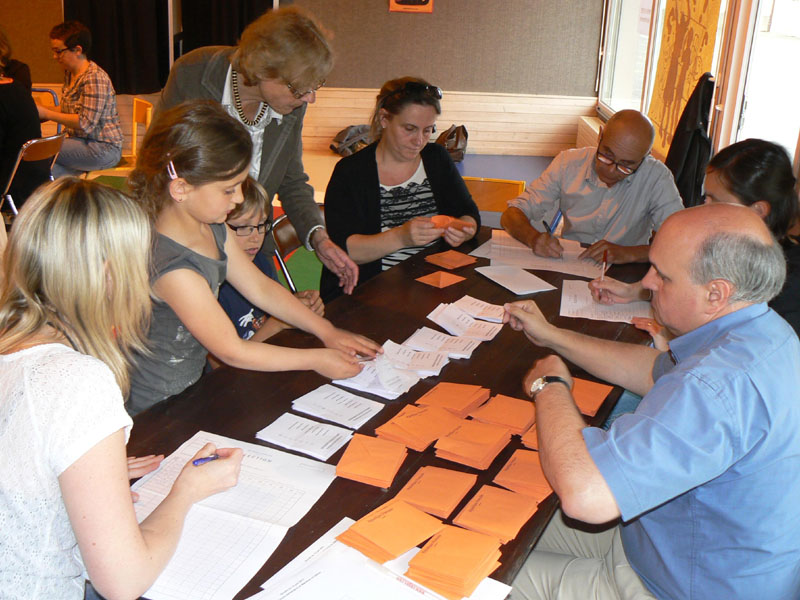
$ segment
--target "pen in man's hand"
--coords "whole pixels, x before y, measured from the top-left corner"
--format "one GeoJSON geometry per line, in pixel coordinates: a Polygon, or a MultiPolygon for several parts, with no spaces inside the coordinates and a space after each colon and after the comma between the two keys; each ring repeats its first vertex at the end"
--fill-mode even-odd
{"type": "Polygon", "coordinates": [[[542,220],[542,223],[545,229],[545,233],[552,235],[552,231],[550,227],[545,220],[542,220]]]}
{"type": "Polygon", "coordinates": [[[607,268],[608,251],[604,249],[603,256],[603,260],[600,281],[604,281],[604,275],[607,268]]]}
{"type": "Polygon", "coordinates": [[[215,453],[208,456],[192,460],[192,464],[195,466],[199,466],[215,460],[220,458],[219,454],[215,453]]]}

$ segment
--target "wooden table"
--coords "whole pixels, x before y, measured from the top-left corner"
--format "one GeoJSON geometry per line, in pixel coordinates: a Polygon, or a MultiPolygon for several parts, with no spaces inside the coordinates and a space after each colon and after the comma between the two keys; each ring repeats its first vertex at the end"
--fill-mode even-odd
{"type": "MultiPolygon", "coordinates": [[[[200,429],[248,442],[265,444],[254,437],[256,432],[290,409],[292,400],[329,381],[313,372],[262,373],[223,367],[203,377],[196,385],[138,415],[127,450],[131,455],[169,454],[200,429]]],[[[440,290],[415,281],[419,277],[440,269],[416,256],[361,285],[352,296],[339,298],[326,306],[326,316],[336,325],[365,335],[382,344],[388,339],[400,343],[428,321],[424,317],[441,302],[453,302],[466,294],[497,305],[517,299],[512,293],[473,271],[474,267],[488,264],[486,259],[455,271],[467,280],[440,290]]],[[[516,436],[485,472],[436,458],[431,447],[424,454],[412,450],[388,491],[338,477],[308,514],[290,530],[276,551],[236,598],[246,598],[258,591],[260,585],[345,516],[358,519],[393,496],[421,466],[432,465],[478,473],[478,484],[453,514],[457,514],[478,487],[490,482],[520,444],[516,436]]],[[[481,343],[469,360],[451,360],[438,377],[423,379],[397,401],[392,401],[359,431],[372,436],[375,428],[393,417],[403,406],[414,401],[440,381],[477,384],[503,394],[524,398],[521,380],[534,360],[551,353],[530,343],[523,334],[506,327],[492,341],[481,343]]],[[[560,289],[535,295],[536,301],[551,323],[608,339],[645,343],[649,337],[629,325],[559,317],[561,280],[575,277],[541,270],[537,274],[560,289]]],[[[523,528],[517,538],[503,547],[502,566],[491,576],[510,584],[558,505],[554,495],[541,504],[536,514],[523,528]]],[[[286,331],[271,339],[274,344],[310,348],[320,344],[313,336],[297,331],[286,331]]],[[[613,266],[611,276],[632,282],[642,277],[645,265],[613,266]]],[[[617,388],[611,393],[591,423],[598,424],[606,418],[622,391],[617,388]]],[[[467,253],[478,244],[474,240],[460,248],[467,253]]],[[[485,227],[478,237],[480,241],[488,240],[489,232],[485,227]]],[[[342,449],[327,462],[335,465],[341,456],[342,449]]],[[[574,375],[588,377],[584,372],[570,365],[574,375]]],[[[430,252],[447,249],[441,241],[430,252]]]]}

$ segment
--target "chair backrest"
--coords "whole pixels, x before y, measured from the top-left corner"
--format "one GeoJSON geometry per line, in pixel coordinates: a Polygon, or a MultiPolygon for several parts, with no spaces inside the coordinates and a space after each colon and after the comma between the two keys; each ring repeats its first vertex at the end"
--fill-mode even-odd
{"type": "MultiPolygon", "coordinates": [[[[294,227],[288,219],[288,215],[284,214],[277,218],[274,222],[271,231],[271,235],[274,243],[275,249],[274,253],[279,265],[288,285],[292,292],[298,292],[287,266],[285,260],[291,253],[300,248],[303,244],[299,238],[294,227]]],[[[324,219],[324,206],[318,206],[319,209],[324,219]]]]}
{"type": "Polygon", "coordinates": [[[10,188],[19,166],[22,161],[37,161],[50,159],[50,170],[58,157],[64,139],[67,133],[62,133],[57,135],[43,138],[38,138],[25,142],[21,148],[7,184],[3,192],[4,197],[10,188]]]}
{"type": "Polygon", "coordinates": [[[463,179],[479,210],[501,212],[505,210],[507,201],[517,197],[525,190],[526,181],[473,177],[464,176],[463,179]]]}
{"type": "MultiPolygon", "coordinates": [[[[59,107],[59,99],[56,91],[48,87],[32,87],[31,92],[37,103],[47,106],[59,107]],[[52,104],[48,101],[52,100],[52,104]]],[[[59,122],[56,126],[56,133],[61,133],[62,126],[59,122]]]]}
{"type": "Polygon", "coordinates": [[[139,125],[143,126],[145,133],[148,128],[152,119],[153,105],[148,101],[138,98],[133,98],[133,105],[132,131],[131,150],[131,155],[136,157],[137,153],[139,133],[139,125]]]}

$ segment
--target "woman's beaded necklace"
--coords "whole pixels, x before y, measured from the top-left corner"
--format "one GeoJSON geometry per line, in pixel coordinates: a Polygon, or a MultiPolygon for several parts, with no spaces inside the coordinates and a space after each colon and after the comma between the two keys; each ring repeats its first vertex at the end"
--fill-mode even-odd
{"type": "Polygon", "coordinates": [[[238,75],[236,70],[232,70],[231,74],[232,88],[234,99],[234,106],[241,120],[244,124],[252,127],[258,125],[266,113],[268,106],[266,102],[262,102],[260,111],[259,111],[254,120],[248,119],[244,113],[240,96],[238,85],[238,75]]]}

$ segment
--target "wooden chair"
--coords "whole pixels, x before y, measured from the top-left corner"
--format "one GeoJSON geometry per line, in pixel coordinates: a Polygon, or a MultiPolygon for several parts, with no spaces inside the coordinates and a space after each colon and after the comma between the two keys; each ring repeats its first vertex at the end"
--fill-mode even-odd
{"type": "MultiPolygon", "coordinates": [[[[275,248],[274,253],[276,259],[292,294],[297,292],[297,288],[287,266],[285,261],[291,253],[303,246],[294,227],[288,219],[288,215],[284,214],[275,220],[272,226],[271,233],[275,248]]],[[[319,205],[319,209],[324,219],[324,206],[319,205]]]]}
{"type": "MultiPolygon", "coordinates": [[[[18,212],[17,208],[9,192],[13,181],[17,173],[20,163],[24,161],[27,162],[50,160],[49,170],[51,170],[57,158],[64,140],[66,133],[62,133],[57,135],[43,138],[37,138],[24,143],[21,148],[10,176],[0,200],[0,208],[2,208],[3,201],[7,201],[15,216],[18,212]]],[[[51,182],[53,179],[52,174],[49,175],[51,182]]]]}
{"type": "Polygon", "coordinates": [[[139,126],[143,128],[143,133],[148,129],[152,119],[153,105],[148,101],[138,98],[133,98],[131,152],[128,154],[123,154],[119,163],[114,167],[107,169],[92,171],[89,173],[88,177],[93,179],[104,175],[111,176],[126,177],[132,171],[135,166],[137,154],[139,135],[139,126]]]}

